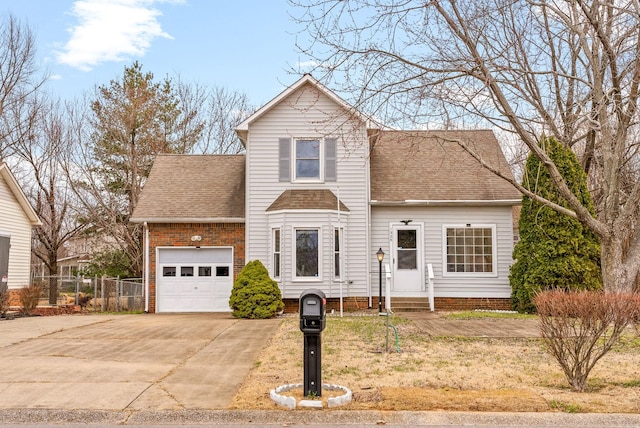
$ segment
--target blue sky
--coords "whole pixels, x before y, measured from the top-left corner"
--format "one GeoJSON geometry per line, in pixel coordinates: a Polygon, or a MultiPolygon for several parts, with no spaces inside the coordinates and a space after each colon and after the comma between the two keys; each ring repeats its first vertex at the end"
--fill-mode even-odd
{"type": "Polygon", "coordinates": [[[38,62],[52,75],[47,85],[50,92],[64,99],[69,99],[91,90],[96,85],[107,85],[110,80],[120,78],[125,67],[137,60],[158,79],[179,74],[183,81],[200,83],[209,87],[218,86],[246,93],[252,103],[258,106],[264,104],[298,78],[289,71],[305,61],[295,49],[297,26],[288,14],[292,12],[286,0],[5,0],[0,3],[0,15],[11,14],[30,27],[36,36],[38,62]]]}

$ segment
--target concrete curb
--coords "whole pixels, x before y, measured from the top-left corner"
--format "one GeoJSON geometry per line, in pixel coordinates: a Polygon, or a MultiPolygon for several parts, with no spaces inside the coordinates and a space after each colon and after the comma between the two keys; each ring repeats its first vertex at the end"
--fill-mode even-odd
{"type": "Polygon", "coordinates": [[[339,426],[358,424],[380,424],[416,426],[443,426],[450,425],[530,427],[579,427],[583,428],[610,427],[640,427],[640,414],[577,414],[555,413],[508,413],[486,412],[429,412],[324,410],[296,412],[285,410],[252,411],[212,410],[148,411],[102,411],[80,410],[38,409],[0,409],[0,419],[3,424],[33,424],[37,423],[58,424],[109,424],[132,425],[191,424],[225,425],[232,424],[315,424],[339,426]]]}

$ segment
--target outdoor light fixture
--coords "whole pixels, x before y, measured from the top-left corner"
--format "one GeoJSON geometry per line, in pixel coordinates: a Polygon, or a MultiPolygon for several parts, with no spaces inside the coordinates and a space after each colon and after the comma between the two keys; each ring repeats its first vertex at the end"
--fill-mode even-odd
{"type": "Polygon", "coordinates": [[[379,262],[379,312],[381,315],[382,311],[382,262],[384,258],[385,253],[383,252],[382,248],[378,248],[380,249],[376,252],[377,258],[379,262]]]}

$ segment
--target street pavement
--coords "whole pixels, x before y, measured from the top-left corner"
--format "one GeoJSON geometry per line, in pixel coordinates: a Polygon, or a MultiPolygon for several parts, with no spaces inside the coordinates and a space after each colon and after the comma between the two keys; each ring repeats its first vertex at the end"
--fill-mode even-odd
{"type": "Polygon", "coordinates": [[[457,412],[409,412],[353,411],[335,409],[313,410],[238,411],[226,410],[238,388],[277,328],[279,320],[237,320],[226,314],[171,314],[103,315],[92,314],[21,318],[0,321],[0,426],[120,426],[199,426],[206,425],[229,426],[352,426],[410,426],[557,427],[640,427],[640,414],[495,413],[457,412]]]}

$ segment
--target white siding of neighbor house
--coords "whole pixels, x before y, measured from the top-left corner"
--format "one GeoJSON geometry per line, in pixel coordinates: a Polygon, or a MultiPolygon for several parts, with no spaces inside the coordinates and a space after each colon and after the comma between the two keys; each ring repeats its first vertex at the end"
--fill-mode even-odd
{"type": "MultiPolygon", "coordinates": [[[[434,273],[434,297],[483,298],[508,298],[512,294],[509,282],[509,270],[512,263],[513,238],[512,211],[511,206],[490,207],[474,207],[468,206],[450,207],[372,207],[372,234],[369,256],[372,275],[377,275],[378,263],[375,253],[380,246],[387,255],[391,253],[389,238],[390,223],[397,223],[403,219],[412,219],[411,225],[423,223],[425,264],[432,263],[434,273]],[[454,225],[479,224],[496,226],[497,263],[497,276],[486,277],[460,276],[444,276],[443,225],[454,225]]],[[[426,296],[426,292],[418,294],[426,296]]],[[[427,273],[425,267],[425,282],[427,273]]],[[[390,263],[388,259],[383,263],[390,263]]]]}
{"type": "Polygon", "coordinates": [[[8,270],[8,288],[19,288],[29,285],[31,254],[31,233],[32,227],[27,216],[4,180],[0,175],[0,233],[4,236],[10,236],[10,248],[8,270]]]}
{"type": "Polygon", "coordinates": [[[335,102],[312,86],[307,84],[295,91],[250,125],[247,139],[246,246],[246,262],[258,259],[272,272],[272,228],[282,223],[281,271],[280,284],[285,298],[298,298],[302,290],[310,287],[321,289],[330,297],[339,297],[340,283],[333,280],[333,231],[338,221],[337,207],[331,211],[309,211],[295,210],[266,213],[266,209],[286,190],[293,189],[309,190],[316,189],[330,189],[349,208],[350,213],[340,213],[340,224],[344,228],[343,251],[343,286],[344,296],[368,296],[368,257],[366,253],[368,246],[368,147],[365,124],[348,117],[335,102]],[[337,181],[320,183],[305,183],[279,182],[278,168],[279,162],[279,138],[337,137],[337,181]],[[293,235],[295,226],[321,227],[321,277],[318,281],[293,282],[293,235]]]}

